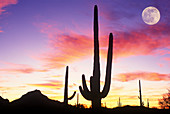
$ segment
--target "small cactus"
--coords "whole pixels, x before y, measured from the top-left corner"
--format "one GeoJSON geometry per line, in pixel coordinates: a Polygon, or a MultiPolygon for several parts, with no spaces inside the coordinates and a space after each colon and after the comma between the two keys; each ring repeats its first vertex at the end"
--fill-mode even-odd
{"type": "Polygon", "coordinates": [[[147,99],[147,106],[149,109],[149,99],[147,99]]]}
{"type": "Polygon", "coordinates": [[[140,79],[139,82],[139,94],[138,98],[140,99],[140,106],[144,106],[144,102],[142,101],[142,97],[141,86],[140,79]]]}
{"type": "Polygon", "coordinates": [[[67,105],[68,105],[68,100],[70,100],[75,96],[76,92],[75,90],[72,96],[68,98],[68,71],[69,67],[67,65],[66,69],[65,82],[64,95],[64,104],[67,105]]]}
{"type": "Polygon", "coordinates": [[[77,93],[77,108],[79,105],[79,93],[77,93]]]}
{"type": "Polygon", "coordinates": [[[122,104],[120,101],[120,97],[119,96],[119,101],[117,103],[119,108],[120,106],[121,108],[122,104]]]}

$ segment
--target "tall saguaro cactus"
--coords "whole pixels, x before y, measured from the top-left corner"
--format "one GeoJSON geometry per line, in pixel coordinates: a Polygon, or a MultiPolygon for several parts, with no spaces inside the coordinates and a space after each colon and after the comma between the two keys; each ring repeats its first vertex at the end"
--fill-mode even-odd
{"type": "Polygon", "coordinates": [[[141,87],[141,83],[139,79],[139,94],[138,98],[140,99],[140,106],[143,106],[145,104],[142,102],[142,98],[141,87]]]}
{"type": "Polygon", "coordinates": [[[100,108],[101,106],[101,99],[106,97],[108,93],[110,88],[111,78],[112,59],[113,43],[113,37],[112,33],[110,33],[109,38],[109,44],[108,51],[107,62],[106,71],[105,84],[103,89],[101,93],[100,90],[100,70],[99,53],[99,49],[98,32],[98,10],[97,5],[95,5],[94,10],[94,43],[94,55],[93,72],[93,76],[90,77],[90,91],[88,88],[86,82],[84,73],[82,76],[82,81],[83,89],[80,85],[79,88],[79,89],[82,95],[85,99],[93,101],[92,102],[92,108],[100,108]]]}
{"type": "Polygon", "coordinates": [[[64,104],[67,105],[68,104],[68,100],[70,100],[75,96],[76,92],[75,90],[72,96],[68,98],[68,71],[69,67],[67,66],[66,68],[65,81],[64,95],[64,104]]]}

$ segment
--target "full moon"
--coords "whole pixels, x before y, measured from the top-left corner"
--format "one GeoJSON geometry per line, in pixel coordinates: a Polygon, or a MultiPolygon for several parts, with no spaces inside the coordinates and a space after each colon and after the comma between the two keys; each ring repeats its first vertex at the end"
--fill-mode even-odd
{"type": "Polygon", "coordinates": [[[150,7],[146,7],[143,11],[142,14],[142,18],[145,23],[149,25],[153,25],[157,23],[158,23],[158,22],[160,19],[160,13],[158,9],[152,6],[148,6],[150,7]]]}

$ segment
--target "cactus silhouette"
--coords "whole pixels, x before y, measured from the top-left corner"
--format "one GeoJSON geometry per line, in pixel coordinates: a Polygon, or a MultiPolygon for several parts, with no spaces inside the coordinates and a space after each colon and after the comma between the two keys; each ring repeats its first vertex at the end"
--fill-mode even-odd
{"type": "Polygon", "coordinates": [[[140,99],[140,106],[144,106],[144,102],[142,102],[142,96],[141,87],[141,83],[139,79],[139,94],[138,98],[140,99]]]}
{"type": "Polygon", "coordinates": [[[76,106],[79,107],[79,93],[77,93],[77,102],[76,106]]]}
{"type": "Polygon", "coordinates": [[[65,81],[64,95],[64,104],[67,105],[68,105],[68,100],[70,100],[75,96],[76,92],[75,90],[72,96],[68,98],[68,71],[69,67],[67,66],[66,68],[65,81]]]}
{"type": "Polygon", "coordinates": [[[122,104],[120,101],[120,97],[119,96],[119,101],[117,103],[119,108],[120,106],[121,108],[122,104]]]}
{"type": "Polygon", "coordinates": [[[147,99],[147,106],[149,109],[149,99],[147,99]]]}
{"type": "Polygon", "coordinates": [[[92,108],[100,108],[101,106],[101,99],[106,97],[109,91],[110,87],[111,79],[111,75],[112,59],[113,41],[113,37],[112,33],[110,33],[109,38],[109,44],[108,51],[107,62],[106,71],[105,84],[103,89],[101,93],[100,90],[100,70],[99,53],[99,49],[98,32],[98,10],[97,5],[95,5],[94,10],[94,29],[94,55],[93,72],[93,76],[90,77],[90,91],[88,88],[86,82],[84,73],[82,76],[82,83],[83,89],[80,85],[79,88],[79,89],[82,95],[85,99],[93,101],[92,102],[92,108]]]}

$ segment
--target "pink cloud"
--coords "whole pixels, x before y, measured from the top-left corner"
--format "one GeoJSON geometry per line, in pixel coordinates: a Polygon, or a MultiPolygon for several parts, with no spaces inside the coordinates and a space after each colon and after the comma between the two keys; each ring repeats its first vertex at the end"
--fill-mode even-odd
{"type": "Polygon", "coordinates": [[[26,73],[41,72],[45,72],[49,71],[45,69],[40,69],[34,68],[28,65],[24,64],[18,64],[6,62],[0,61],[0,63],[4,64],[5,66],[5,68],[0,68],[0,72],[15,73],[26,73]]]}
{"type": "Polygon", "coordinates": [[[165,57],[164,60],[166,60],[166,61],[170,62],[170,57],[165,57]]]}
{"type": "Polygon", "coordinates": [[[143,79],[141,80],[156,81],[170,81],[170,74],[162,74],[154,72],[133,72],[129,73],[121,73],[117,75],[115,79],[119,81],[125,82],[134,80],[143,79]]]}
{"type": "Polygon", "coordinates": [[[133,32],[127,33],[115,33],[118,35],[114,36],[118,39],[115,39],[115,53],[116,58],[119,57],[124,57],[142,55],[152,55],[157,54],[154,52],[158,49],[163,48],[170,46],[170,42],[168,37],[165,37],[158,40],[157,38],[153,38],[149,35],[145,34],[146,33],[131,31],[133,32]]]}
{"type": "MultiPolygon", "coordinates": [[[[17,4],[18,0],[0,0],[0,15],[7,10],[4,9],[4,8],[12,4],[17,4]]],[[[3,32],[2,27],[0,27],[0,32],[3,32]]]]}
{"type": "Polygon", "coordinates": [[[67,31],[61,32],[63,31],[59,30],[52,25],[46,23],[42,23],[42,25],[40,25],[41,29],[40,32],[47,34],[49,45],[49,47],[50,51],[41,55],[40,59],[45,62],[45,67],[52,68],[57,68],[65,66],[65,64],[70,63],[74,61],[78,61],[82,59],[87,57],[92,54],[92,39],[87,36],[78,34],[70,31],[69,30],[67,31]]]}
{"type": "MultiPolygon", "coordinates": [[[[52,50],[48,52],[43,54],[40,58],[44,61],[46,67],[51,68],[62,67],[66,65],[67,64],[92,56],[93,50],[93,38],[92,40],[93,35],[81,35],[72,31],[68,29],[64,31],[63,31],[59,29],[54,25],[46,23],[42,23],[42,26],[40,23],[40,32],[41,32],[47,35],[49,43],[49,49],[51,49],[52,50]]],[[[170,29],[170,27],[163,24],[159,25],[161,26],[155,26],[155,28],[151,27],[152,28],[143,28],[138,30],[134,30],[126,32],[116,32],[118,31],[113,32],[114,38],[114,45],[113,43],[114,49],[114,58],[127,57],[131,56],[148,55],[163,55],[169,53],[169,50],[164,50],[164,48],[170,48],[170,46],[169,33],[166,32],[169,27],[170,29]],[[162,33],[166,33],[165,35],[162,33]],[[154,34],[152,33],[157,32],[154,34]]],[[[108,42],[108,35],[104,35],[99,37],[100,47],[100,52],[103,58],[107,56],[108,42]]]]}
{"type": "Polygon", "coordinates": [[[157,64],[161,67],[165,66],[163,64],[159,63],[157,64]]]}
{"type": "Polygon", "coordinates": [[[63,88],[63,84],[62,81],[54,80],[50,80],[50,81],[46,83],[34,84],[29,84],[27,85],[38,87],[50,88],[55,89],[59,89],[63,88]]]}
{"type": "Polygon", "coordinates": [[[6,9],[2,9],[5,7],[12,4],[17,4],[18,0],[0,0],[0,16],[5,10],[6,9]]]}
{"type": "Polygon", "coordinates": [[[0,32],[4,32],[1,30],[2,28],[1,26],[0,28],[0,32]]]}
{"type": "Polygon", "coordinates": [[[13,73],[27,73],[40,72],[46,72],[47,70],[36,69],[30,68],[17,68],[19,69],[15,68],[17,69],[0,69],[0,72],[4,72],[13,73]]]}
{"type": "Polygon", "coordinates": [[[53,65],[55,68],[56,64],[58,68],[59,67],[65,66],[66,63],[72,63],[70,62],[81,60],[82,58],[86,58],[87,56],[91,55],[91,47],[92,47],[90,39],[85,36],[73,34],[71,35],[60,35],[60,39],[58,39],[51,41],[51,46],[52,44],[53,51],[50,51],[52,52],[46,54],[46,56],[44,60],[48,62],[48,67],[52,67],[53,69],[53,65]]]}

